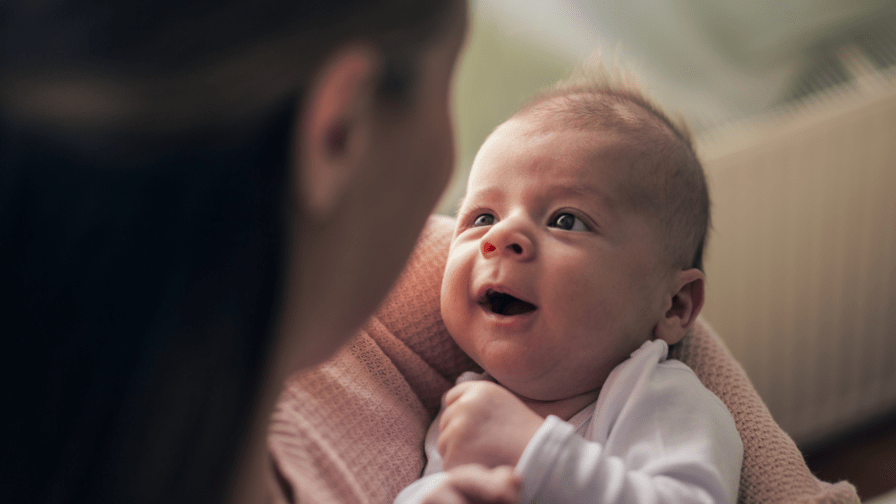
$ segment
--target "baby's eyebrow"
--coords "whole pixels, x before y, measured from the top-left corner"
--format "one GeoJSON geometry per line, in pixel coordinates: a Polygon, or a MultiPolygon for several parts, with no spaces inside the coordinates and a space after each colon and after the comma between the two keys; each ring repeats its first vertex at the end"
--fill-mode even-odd
{"type": "Polygon", "coordinates": [[[569,184],[559,183],[550,185],[545,188],[545,194],[549,196],[576,196],[588,199],[592,199],[611,206],[613,205],[614,199],[610,193],[591,185],[580,183],[571,183],[569,184]]]}
{"type": "Polygon", "coordinates": [[[546,189],[550,192],[567,193],[571,193],[582,196],[590,197],[603,196],[603,191],[601,191],[595,187],[587,184],[579,183],[572,183],[564,184],[559,184],[551,185],[546,189]]]}
{"type": "Polygon", "coordinates": [[[609,218],[611,219],[618,215],[619,209],[618,196],[602,188],[587,184],[576,182],[570,183],[562,183],[552,184],[544,189],[544,194],[549,198],[570,197],[587,201],[587,206],[593,209],[604,223],[609,218]]]}
{"type": "Polygon", "coordinates": [[[458,210],[463,209],[466,204],[474,200],[478,204],[483,204],[483,202],[490,202],[499,201],[504,199],[504,190],[499,187],[488,187],[483,189],[478,189],[471,193],[467,193],[461,200],[458,206],[458,210]]]}

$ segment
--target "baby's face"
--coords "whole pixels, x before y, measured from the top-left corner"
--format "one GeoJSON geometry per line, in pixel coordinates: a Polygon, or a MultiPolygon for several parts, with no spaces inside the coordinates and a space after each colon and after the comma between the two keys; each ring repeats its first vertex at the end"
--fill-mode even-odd
{"type": "Polygon", "coordinates": [[[544,131],[528,119],[515,118],[500,126],[486,141],[474,161],[465,199],[459,213],[442,286],[441,309],[446,326],[460,347],[500,383],[524,398],[548,401],[564,399],[598,390],[612,369],[652,336],[654,328],[663,315],[663,293],[672,276],[659,264],[659,237],[649,217],[630,209],[620,197],[619,183],[630,160],[624,141],[615,134],[573,130],[544,131]]]}

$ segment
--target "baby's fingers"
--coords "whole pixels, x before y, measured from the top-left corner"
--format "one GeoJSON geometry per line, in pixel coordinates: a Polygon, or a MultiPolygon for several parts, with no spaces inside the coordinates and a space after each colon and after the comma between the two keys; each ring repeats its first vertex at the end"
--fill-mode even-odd
{"type": "Polygon", "coordinates": [[[474,382],[465,382],[456,385],[447,391],[442,397],[442,406],[443,408],[450,405],[463,395],[467,390],[473,386],[474,382]]]}
{"type": "Polygon", "coordinates": [[[517,504],[521,485],[521,478],[508,466],[502,466],[492,469],[479,465],[464,465],[451,470],[449,478],[453,487],[471,503],[506,504],[517,504]]]}

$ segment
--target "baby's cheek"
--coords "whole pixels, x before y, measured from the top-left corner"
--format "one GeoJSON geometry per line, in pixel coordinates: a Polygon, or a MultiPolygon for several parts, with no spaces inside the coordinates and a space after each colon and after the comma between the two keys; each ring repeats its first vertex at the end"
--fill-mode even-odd
{"type": "Polygon", "coordinates": [[[551,291],[550,297],[558,308],[557,317],[561,319],[554,322],[569,326],[580,327],[594,319],[603,319],[605,314],[609,311],[607,305],[612,302],[612,296],[607,300],[606,285],[597,279],[581,272],[571,272],[566,275],[559,275],[549,280],[547,286],[551,291]]]}
{"type": "Polygon", "coordinates": [[[441,312],[443,321],[447,330],[452,337],[461,345],[461,336],[467,332],[467,318],[460,308],[456,306],[449,298],[442,296],[442,308],[441,312]]]}
{"type": "Polygon", "coordinates": [[[450,256],[442,281],[440,296],[440,308],[442,317],[446,324],[460,314],[461,302],[464,282],[462,280],[458,266],[457,261],[452,261],[450,256]]]}

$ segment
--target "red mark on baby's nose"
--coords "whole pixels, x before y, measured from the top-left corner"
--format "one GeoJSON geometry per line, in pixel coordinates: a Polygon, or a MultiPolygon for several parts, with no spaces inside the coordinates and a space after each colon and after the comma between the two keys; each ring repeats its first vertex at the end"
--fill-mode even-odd
{"type": "Polygon", "coordinates": [[[485,252],[491,252],[496,250],[496,247],[490,243],[489,242],[485,242],[483,247],[485,252]]]}

